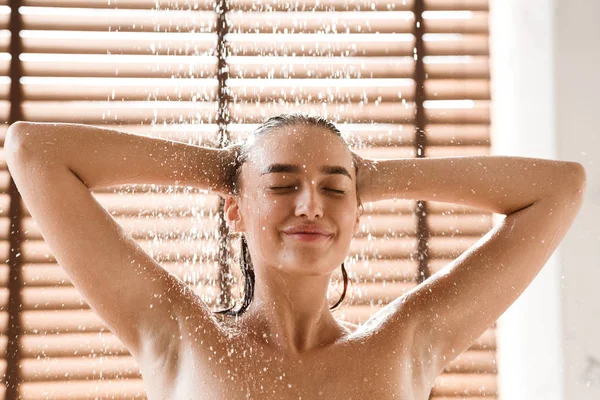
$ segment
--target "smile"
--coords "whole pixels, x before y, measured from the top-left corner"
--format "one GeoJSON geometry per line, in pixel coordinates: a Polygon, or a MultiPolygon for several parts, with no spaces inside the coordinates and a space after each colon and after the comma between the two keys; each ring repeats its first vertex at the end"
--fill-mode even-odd
{"type": "Polygon", "coordinates": [[[296,233],[290,234],[284,233],[285,235],[302,242],[323,242],[328,240],[331,236],[332,235],[326,235],[311,233],[296,233]]]}

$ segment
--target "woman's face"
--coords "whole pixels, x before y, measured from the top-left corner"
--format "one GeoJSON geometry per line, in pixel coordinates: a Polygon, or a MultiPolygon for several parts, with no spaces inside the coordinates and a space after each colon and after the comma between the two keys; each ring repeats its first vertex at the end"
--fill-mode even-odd
{"type": "Polygon", "coordinates": [[[312,276],[329,274],[340,266],[348,254],[351,240],[359,226],[359,211],[356,196],[356,178],[351,153],[342,140],[334,134],[321,128],[303,126],[278,128],[258,138],[250,150],[247,162],[242,166],[240,197],[227,199],[226,209],[229,226],[235,220],[235,231],[245,233],[254,269],[268,266],[281,269],[286,272],[312,276]],[[328,236],[316,241],[305,241],[285,233],[287,229],[302,224],[318,225],[332,234],[328,236]]]}

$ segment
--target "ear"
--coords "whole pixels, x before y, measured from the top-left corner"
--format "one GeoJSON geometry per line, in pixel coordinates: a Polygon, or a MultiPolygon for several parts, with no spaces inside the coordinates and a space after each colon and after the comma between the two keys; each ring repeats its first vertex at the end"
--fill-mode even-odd
{"type": "Polygon", "coordinates": [[[245,232],[245,228],[241,212],[239,206],[238,199],[232,196],[226,196],[224,208],[226,221],[231,233],[245,232]]]}

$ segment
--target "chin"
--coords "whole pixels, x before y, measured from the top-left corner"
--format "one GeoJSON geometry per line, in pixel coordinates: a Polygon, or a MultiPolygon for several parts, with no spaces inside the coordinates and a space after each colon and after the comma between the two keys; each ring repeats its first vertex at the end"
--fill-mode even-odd
{"type": "Polygon", "coordinates": [[[332,269],[331,266],[324,267],[315,266],[314,262],[304,260],[292,265],[287,265],[285,266],[281,264],[278,265],[278,270],[290,273],[291,274],[299,274],[305,276],[315,276],[313,277],[329,275],[341,267],[341,261],[337,266],[332,269]]]}

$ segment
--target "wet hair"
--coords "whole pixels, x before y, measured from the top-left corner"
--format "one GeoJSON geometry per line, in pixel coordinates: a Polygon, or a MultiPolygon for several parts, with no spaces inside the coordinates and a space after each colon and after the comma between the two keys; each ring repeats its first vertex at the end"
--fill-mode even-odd
{"type": "MultiPolygon", "coordinates": [[[[305,126],[310,126],[319,128],[323,128],[339,137],[349,149],[349,145],[338,128],[334,124],[322,117],[309,115],[301,113],[286,113],[271,117],[258,127],[246,140],[241,146],[236,162],[236,166],[232,169],[233,175],[229,177],[233,187],[233,193],[238,195],[241,184],[241,167],[247,161],[249,152],[255,139],[279,128],[305,126]]],[[[240,308],[236,311],[233,310],[235,305],[228,309],[217,311],[214,313],[232,316],[238,316],[243,314],[249,306],[253,298],[254,293],[255,277],[246,239],[242,233],[241,238],[241,268],[245,281],[244,300],[240,308]]],[[[344,300],[346,294],[348,282],[348,276],[343,262],[341,267],[344,284],[344,288],[341,297],[334,306],[330,307],[330,311],[334,309],[344,300]]],[[[358,172],[358,164],[353,155],[353,160],[356,176],[358,172]]],[[[362,203],[358,194],[358,188],[356,188],[358,206],[362,208],[362,203]]]]}

